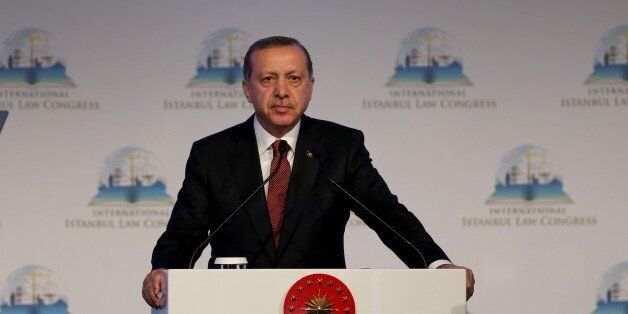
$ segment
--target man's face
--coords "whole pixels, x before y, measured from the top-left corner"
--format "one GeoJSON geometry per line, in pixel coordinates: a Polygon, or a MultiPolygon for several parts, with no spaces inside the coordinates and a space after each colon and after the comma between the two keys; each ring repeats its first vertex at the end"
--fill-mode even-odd
{"type": "Polygon", "coordinates": [[[248,100],[253,106],[259,121],[262,126],[273,135],[279,137],[284,135],[296,125],[307,108],[313,91],[314,78],[309,76],[307,68],[307,57],[301,48],[295,45],[263,49],[253,52],[251,56],[251,73],[250,78],[243,81],[243,90],[248,100]]]}

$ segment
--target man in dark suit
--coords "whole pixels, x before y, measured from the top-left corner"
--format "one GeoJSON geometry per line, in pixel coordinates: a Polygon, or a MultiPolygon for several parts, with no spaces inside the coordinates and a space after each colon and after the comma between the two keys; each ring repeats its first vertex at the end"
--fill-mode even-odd
{"type": "MultiPolygon", "coordinates": [[[[256,113],[245,122],[195,142],[187,162],[185,179],[166,230],[157,242],[152,257],[153,270],[144,278],[143,297],[149,305],[158,308],[164,305],[157,293],[165,290],[165,269],[186,268],[193,253],[207,236],[207,231],[215,229],[229,213],[272,173],[274,177],[242,209],[211,240],[212,257],[210,263],[217,257],[247,257],[249,268],[345,268],[344,249],[344,232],[351,210],[376,232],[383,242],[408,266],[414,268],[463,268],[450,263],[446,255],[432,239],[415,216],[399,203],[371,163],[362,132],[330,122],[314,119],[303,115],[311,98],[314,82],[311,59],[306,49],[295,39],[275,36],[257,41],[249,49],[245,58],[243,89],[248,101],[253,104],[256,113]],[[412,244],[406,242],[331,183],[329,177],[351,193],[412,244]]],[[[473,273],[467,269],[467,297],[473,293],[473,273]]]]}

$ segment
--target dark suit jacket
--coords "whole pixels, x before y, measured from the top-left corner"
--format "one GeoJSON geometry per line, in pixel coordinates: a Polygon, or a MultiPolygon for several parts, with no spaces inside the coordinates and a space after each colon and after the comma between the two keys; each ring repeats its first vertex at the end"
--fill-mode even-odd
{"type": "MultiPolygon", "coordinates": [[[[376,232],[382,241],[408,266],[414,268],[425,267],[415,251],[369,214],[355,204],[325,178],[329,176],[353,194],[385,221],[401,233],[422,252],[428,265],[437,259],[447,259],[446,255],[432,239],[415,216],[399,203],[375,168],[364,145],[363,132],[330,122],[310,118],[304,115],[296,146],[279,246],[275,248],[264,193],[262,189],[211,240],[212,260],[217,257],[247,257],[250,268],[345,268],[344,247],[344,232],[351,210],[376,232]],[[313,150],[321,156],[321,161],[307,156],[308,150],[313,150]]],[[[186,168],[185,178],[166,230],[156,243],[152,258],[153,268],[186,268],[194,250],[218,224],[263,181],[252,116],[245,122],[200,140],[193,144],[186,168]]]]}

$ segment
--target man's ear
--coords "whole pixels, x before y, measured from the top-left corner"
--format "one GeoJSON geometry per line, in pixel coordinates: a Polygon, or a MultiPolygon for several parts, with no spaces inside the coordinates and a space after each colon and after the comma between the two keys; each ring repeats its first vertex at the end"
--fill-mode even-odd
{"type": "Polygon", "coordinates": [[[250,87],[249,83],[247,79],[244,79],[242,82],[242,89],[249,103],[252,103],[252,99],[251,94],[250,87]]]}

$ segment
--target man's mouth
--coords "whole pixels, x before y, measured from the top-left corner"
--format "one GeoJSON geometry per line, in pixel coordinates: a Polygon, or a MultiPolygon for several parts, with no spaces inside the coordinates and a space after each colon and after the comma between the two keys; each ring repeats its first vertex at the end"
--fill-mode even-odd
{"type": "Polygon", "coordinates": [[[275,106],[271,106],[271,109],[276,112],[281,113],[285,113],[294,108],[290,107],[292,106],[276,105],[275,106]]]}

